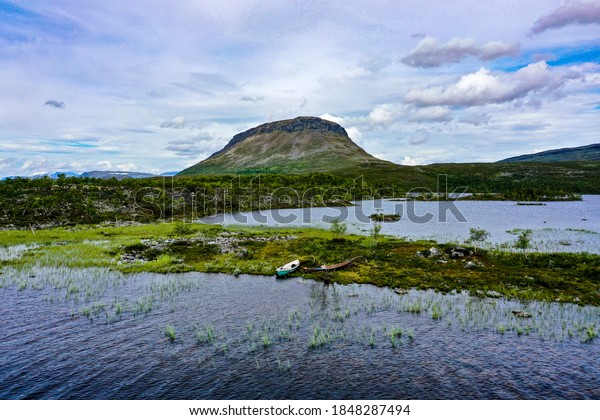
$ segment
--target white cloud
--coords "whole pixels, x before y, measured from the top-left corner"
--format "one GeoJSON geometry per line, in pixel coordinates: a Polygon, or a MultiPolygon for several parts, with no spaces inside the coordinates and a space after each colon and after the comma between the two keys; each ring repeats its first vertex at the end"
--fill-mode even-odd
{"type": "Polygon", "coordinates": [[[220,138],[214,138],[210,133],[202,132],[195,136],[169,142],[166,150],[173,152],[178,156],[201,158],[210,153],[216,152],[224,146],[225,142],[220,138]]]}
{"type": "Polygon", "coordinates": [[[447,64],[452,64],[457,63],[470,56],[476,57],[482,60],[487,61],[506,56],[513,56],[519,53],[519,48],[518,44],[510,44],[500,41],[492,41],[482,45],[478,45],[475,39],[469,38],[454,38],[443,45],[439,45],[438,39],[428,36],[421,40],[415,49],[408,55],[402,59],[402,62],[413,67],[428,68],[437,67],[447,64]]]}
{"type": "Polygon", "coordinates": [[[15,159],[11,158],[0,158],[0,170],[3,170],[9,168],[15,164],[15,159]]]}
{"type": "Polygon", "coordinates": [[[457,120],[461,123],[468,124],[476,126],[481,126],[489,124],[491,118],[489,114],[467,114],[462,116],[457,120]]]}
{"type": "Polygon", "coordinates": [[[364,144],[363,143],[363,136],[359,128],[355,127],[348,127],[346,130],[351,140],[360,145],[364,144]]]}
{"type": "Polygon", "coordinates": [[[121,171],[132,172],[138,171],[138,166],[134,163],[130,162],[126,164],[118,164],[117,163],[116,168],[121,171]]]}
{"type": "Polygon", "coordinates": [[[319,118],[336,123],[343,126],[344,122],[345,121],[343,117],[339,117],[326,113],[321,115],[320,114],[319,118]]]}
{"type": "Polygon", "coordinates": [[[392,124],[398,120],[404,113],[405,109],[401,104],[383,104],[375,107],[369,114],[368,118],[370,122],[374,125],[379,126],[388,126],[392,124]]]}
{"type": "Polygon", "coordinates": [[[174,118],[172,121],[166,121],[161,124],[162,129],[163,128],[167,128],[180,129],[185,128],[186,122],[184,116],[174,118]]]}
{"type": "Polygon", "coordinates": [[[421,157],[415,157],[405,156],[400,162],[401,165],[411,166],[415,166],[424,164],[426,161],[426,159],[421,157]]]}
{"type": "Polygon", "coordinates": [[[547,14],[542,16],[536,21],[531,29],[531,34],[538,34],[547,30],[560,28],[574,24],[600,24],[600,2],[596,0],[586,1],[572,0],[574,1],[563,1],[558,8],[547,14]]]}
{"type": "Polygon", "coordinates": [[[96,167],[99,169],[104,170],[109,170],[113,168],[113,166],[111,162],[109,161],[100,161],[96,163],[96,167]]]}
{"type": "Polygon", "coordinates": [[[18,170],[18,174],[28,173],[29,174],[39,174],[47,172],[46,168],[48,163],[48,158],[35,158],[37,159],[26,160],[23,162],[18,170]]]}
{"type": "Polygon", "coordinates": [[[411,90],[405,97],[406,102],[425,107],[430,106],[464,106],[468,107],[489,104],[509,102],[526,96],[530,93],[555,90],[561,87],[569,80],[581,77],[581,74],[573,71],[557,70],[551,70],[545,62],[531,64],[513,73],[500,73],[494,74],[489,70],[482,68],[478,71],[464,76],[454,85],[411,90]]]}
{"type": "Polygon", "coordinates": [[[418,145],[426,143],[429,139],[429,132],[425,130],[421,129],[410,136],[410,144],[414,145],[418,145]]]}
{"type": "Polygon", "coordinates": [[[555,147],[597,142],[600,123],[598,116],[600,70],[588,62],[572,69],[585,75],[585,81],[569,81],[566,67],[550,67],[510,72],[496,70],[524,65],[527,57],[574,56],[597,39],[597,25],[575,26],[592,16],[551,12],[574,7],[564,2],[557,10],[558,0],[495,2],[412,0],[391,7],[389,2],[330,2],[262,1],[172,2],[167,7],[141,0],[122,2],[80,2],[66,0],[48,2],[13,2],[29,12],[11,16],[15,7],[5,10],[0,30],[21,35],[20,40],[0,35],[0,80],[11,80],[3,85],[0,100],[0,156],[10,156],[15,161],[2,161],[0,176],[80,168],[85,171],[98,168],[97,162],[110,162],[113,168],[133,162],[142,172],[180,170],[222,147],[235,134],[265,122],[305,115],[325,115],[344,126],[355,141],[364,143],[366,151],[398,162],[415,152],[405,150],[412,135],[422,128],[432,133],[427,143],[433,152],[419,149],[417,154],[431,162],[449,158],[455,161],[493,159],[529,141],[542,148],[555,138],[555,147]],[[552,126],[528,132],[527,140],[516,129],[542,120],[552,126]],[[478,72],[473,62],[502,58],[489,70],[478,72]],[[557,19],[539,18],[536,37],[525,37],[538,17],[552,15],[557,19]],[[407,56],[427,69],[409,67],[400,61],[407,56]],[[510,55],[519,43],[527,53],[514,59],[510,55]],[[43,104],[47,99],[66,104],[65,109],[43,104]],[[439,41],[423,40],[427,33],[434,33],[439,41]],[[203,132],[210,133],[211,139],[194,139],[203,132]],[[572,27],[550,31],[566,23],[572,27]],[[481,146],[482,137],[494,140],[481,146]],[[30,169],[20,169],[27,160],[30,169]]]}
{"type": "Polygon", "coordinates": [[[257,102],[264,101],[266,97],[262,96],[255,96],[245,95],[241,97],[240,100],[246,102],[257,102]]]}
{"type": "Polygon", "coordinates": [[[363,145],[363,135],[359,128],[355,126],[345,126],[350,120],[345,119],[344,117],[336,116],[332,115],[328,113],[326,113],[319,116],[319,118],[336,123],[345,128],[349,138],[359,145],[363,145]]]}
{"type": "Polygon", "coordinates": [[[413,110],[410,119],[412,121],[422,122],[424,121],[439,122],[443,122],[451,120],[451,109],[445,106],[432,106],[430,107],[420,108],[413,110]]]}

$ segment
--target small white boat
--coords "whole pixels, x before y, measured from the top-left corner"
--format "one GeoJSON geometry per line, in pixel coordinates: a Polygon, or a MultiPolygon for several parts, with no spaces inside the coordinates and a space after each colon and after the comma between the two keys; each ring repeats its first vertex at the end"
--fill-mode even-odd
{"type": "Polygon", "coordinates": [[[297,270],[300,266],[300,262],[299,260],[295,260],[291,262],[280,267],[276,269],[276,272],[277,276],[282,277],[287,275],[297,270]]]}

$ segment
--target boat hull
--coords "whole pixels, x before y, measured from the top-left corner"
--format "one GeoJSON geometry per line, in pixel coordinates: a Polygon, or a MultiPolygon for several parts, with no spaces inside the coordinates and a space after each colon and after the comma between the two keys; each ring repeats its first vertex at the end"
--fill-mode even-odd
{"type": "Polygon", "coordinates": [[[305,268],[304,271],[307,272],[315,272],[324,271],[329,272],[338,270],[346,268],[352,265],[354,259],[353,259],[341,263],[329,265],[323,265],[319,267],[311,268],[305,268]]]}
{"type": "Polygon", "coordinates": [[[288,275],[296,271],[300,266],[300,262],[298,259],[276,269],[276,275],[279,277],[283,277],[288,275]]]}

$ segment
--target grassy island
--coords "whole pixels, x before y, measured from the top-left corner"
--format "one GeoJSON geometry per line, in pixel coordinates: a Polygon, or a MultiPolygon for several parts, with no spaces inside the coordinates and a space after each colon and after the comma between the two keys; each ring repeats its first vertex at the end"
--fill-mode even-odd
{"type": "Polygon", "coordinates": [[[33,230],[0,230],[0,271],[9,266],[19,269],[33,266],[102,267],[127,273],[140,272],[168,273],[194,271],[239,274],[274,275],[275,267],[299,258],[303,265],[311,267],[339,262],[360,256],[350,268],[331,273],[293,274],[332,283],[365,283],[397,289],[432,289],[442,292],[467,290],[473,294],[528,300],[557,301],[600,306],[600,256],[588,254],[548,254],[489,251],[450,244],[440,244],[427,241],[410,241],[393,237],[348,235],[337,232],[305,228],[223,227],[218,225],[167,223],[81,226],[33,230]]]}

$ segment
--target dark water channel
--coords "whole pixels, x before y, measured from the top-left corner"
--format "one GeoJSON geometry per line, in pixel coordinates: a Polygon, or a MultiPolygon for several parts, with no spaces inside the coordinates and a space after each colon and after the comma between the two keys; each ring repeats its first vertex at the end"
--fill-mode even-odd
{"type": "Polygon", "coordinates": [[[172,275],[149,274],[129,276],[97,269],[77,270],[38,268],[36,272],[4,272],[0,286],[0,399],[457,399],[600,399],[600,340],[586,336],[586,328],[597,327],[599,313],[597,308],[541,303],[526,304],[524,308],[535,314],[531,319],[516,319],[510,310],[523,307],[522,303],[471,297],[466,294],[442,295],[428,291],[398,296],[391,291],[370,286],[330,286],[300,279],[279,281],[269,277],[191,273],[172,275]],[[169,325],[175,329],[174,341],[164,334],[169,325]]]}

